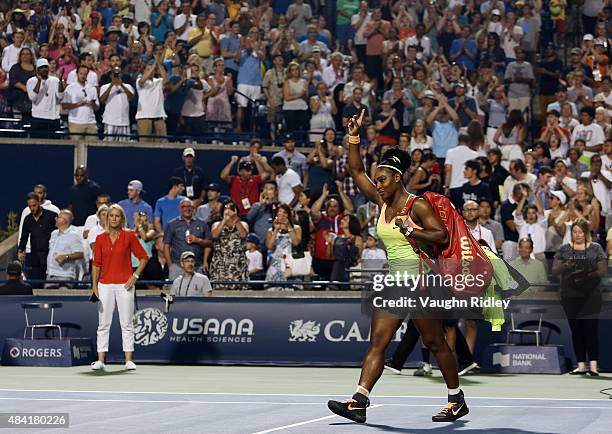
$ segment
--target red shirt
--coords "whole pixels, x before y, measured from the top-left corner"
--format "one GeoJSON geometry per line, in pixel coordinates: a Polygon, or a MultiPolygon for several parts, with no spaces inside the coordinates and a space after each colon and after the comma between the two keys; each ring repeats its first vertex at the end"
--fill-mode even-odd
{"type": "Polygon", "coordinates": [[[259,201],[260,188],[262,180],[260,175],[254,175],[244,181],[238,176],[231,176],[230,185],[230,197],[238,204],[239,216],[245,216],[253,205],[254,204],[259,201]],[[248,198],[249,206],[245,209],[243,200],[248,198]]]}
{"type": "Polygon", "coordinates": [[[94,246],[94,252],[93,265],[102,269],[98,283],[109,284],[123,284],[127,282],[133,273],[131,255],[134,254],[139,260],[148,259],[147,254],[133,231],[129,230],[122,230],[114,244],[112,243],[109,233],[105,232],[101,234],[96,238],[94,246]]]}
{"type": "Polygon", "coordinates": [[[316,227],[315,238],[315,252],[314,257],[318,259],[329,260],[334,260],[333,249],[331,249],[331,255],[328,254],[327,236],[330,232],[339,235],[341,232],[340,222],[345,216],[344,212],[334,217],[329,217],[326,212],[321,212],[321,218],[316,227]]]}

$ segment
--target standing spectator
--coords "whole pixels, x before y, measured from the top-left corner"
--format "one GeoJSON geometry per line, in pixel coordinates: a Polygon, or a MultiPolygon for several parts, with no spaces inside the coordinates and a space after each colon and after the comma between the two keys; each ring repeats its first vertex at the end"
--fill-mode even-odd
{"type": "Polygon", "coordinates": [[[310,98],[310,110],[312,114],[310,121],[310,130],[309,141],[313,143],[323,138],[322,134],[312,134],[312,132],[325,132],[328,128],[335,129],[335,124],[334,117],[338,111],[333,97],[328,91],[326,84],[322,81],[317,83],[316,88],[316,94],[310,98]]]}
{"type": "Polygon", "coordinates": [[[46,278],[47,261],[47,257],[49,250],[49,242],[51,234],[55,228],[55,220],[58,214],[42,207],[40,203],[40,198],[36,193],[32,192],[26,196],[26,202],[31,214],[26,216],[24,220],[18,245],[18,257],[19,261],[25,264],[27,270],[26,275],[31,280],[42,280],[46,278]],[[26,246],[29,240],[31,247],[31,252],[26,255],[26,246]]]}
{"type": "Polygon", "coordinates": [[[515,184],[509,197],[501,205],[501,221],[504,231],[504,241],[502,245],[503,260],[509,262],[516,258],[518,254],[518,231],[514,217],[514,212],[528,190],[528,186],[525,184],[515,184]]]}
{"type": "Polygon", "coordinates": [[[203,265],[204,249],[211,246],[211,239],[209,227],[205,222],[193,217],[194,211],[193,204],[189,198],[183,198],[179,205],[180,215],[170,221],[165,225],[163,241],[164,245],[164,253],[169,269],[169,280],[173,280],[181,274],[181,255],[187,251],[193,252],[195,256],[196,270],[201,270],[203,265]]]}
{"type": "Polygon", "coordinates": [[[273,155],[273,158],[280,156],[285,160],[286,166],[290,168],[298,174],[306,183],[307,177],[307,157],[303,154],[295,149],[295,141],[293,135],[289,133],[285,135],[283,142],[284,149],[273,155]]]}
{"type": "Polygon", "coordinates": [[[517,159],[524,160],[524,156],[522,150],[522,146],[526,137],[527,131],[522,113],[517,108],[510,111],[506,120],[497,130],[493,138],[493,143],[498,146],[501,153],[501,163],[507,167],[509,161],[517,159]]]}
{"type": "MultiPolygon", "coordinates": [[[[49,250],[46,262],[47,264],[46,279],[52,281],[58,281],[74,280],[78,278],[78,271],[77,262],[83,260],[84,256],[82,239],[79,235],[75,228],[71,226],[73,216],[71,210],[61,210],[57,216],[56,223],[57,230],[52,231],[49,242],[49,250]]],[[[59,284],[59,287],[71,287],[71,284],[59,284]]],[[[57,285],[51,284],[44,287],[58,287],[57,285]]]]}
{"type": "Polygon", "coordinates": [[[466,25],[461,27],[460,37],[452,41],[449,60],[470,71],[475,68],[477,53],[477,44],[475,40],[470,37],[471,31],[470,26],[466,25]]]}
{"type": "Polygon", "coordinates": [[[89,68],[83,65],[78,67],[77,72],[77,81],[67,86],[65,92],[62,108],[69,111],[68,122],[71,138],[77,140],[81,138],[85,140],[96,140],[98,132],[95,112],[99,107],[98,93],[95,87],[87,85],[86,80],[89,68]]]}
{"type": "Polygon", "coordinates": [[[49,63],[46,59],[42,58],[37,60],[37,76],[29,79],[26,84],[29,98],[32,103],[32,112],[31,129],[35,132],[37,137],[52,137],[54,132],[60,129],[60,103],[63,97],[66,85],[61,74],[59,78],[51,76],[49,76],[49,63]]]}
{"type": "Polygon", "coordinates": [[[317,39],[318,35],[317,27],[314,25],[309,25],[307,29],[307,38],[299,44],[299,54],[298,58],[301,63],[305,62],[308,60],[315,60],[315,54],[317,51],[325,58],[329,53],[329,49],[325,43],[317,39]]]}
{"type": "MultiPolygon", "coordinates": [[[[540,191],[536,190],[534,197],[535,205],[526,206],[526,202],[528,198],[526,191],[524,194],[513,213],[515,224],[518,231],[519,239],[528,238],[532,240],[533,244],[533,255],[539,260],[545,263],[545,258],[544,253],[546,249],[546,233],[548,226],[548,220],[544,213],[544,209],[539,196],[540,191]]],[[[538,189],[542,188],[540,185],[538,189]]]]}
{"type": "Polygon", "coordinates": [[[253,175],[253,163],[249,161],[244,161],[238,164],[238,176],[229,176],[233,167],[238,161],[238,156],[232,156],[230,161],[221,172],[220,177],[223,181],[230,185],[230,195],[234,202],[238,204],[239,213],[239,217],[246,216],[252,205],[258,201],[261,183],[268,178],[268,172],[262,168],[258,167],[258,171],[263,175],[253,175]]]}
{"type": "Polygon", "coordinates": [[[585,177],[592,189],[595,197],[601,205],[601,212],[602,216],[608,216],[612,210],[611,208],[612,186],[612,174],[609,169],[603,168],[602,156],[595,154],[591,159],[591,170],[583,172],[581,177],[584,181],[585,177]]]}
{"type": "Polygon", "coordinates": [[[161,58],[157,57],[156,59],[151,61],[145,66],[144,71],[139,77],[136,83],[136,87],[138,92],[138,106],[136,115],[136,119],[138,127],[138,135],[141,140],[155,140],[164,139],[167,134],[167,130],[165,120],[167,116],[164,107],[164,89],[168,82],[168,77],[165,69],[161,62],[161,58]]]}
{"type": "Polygon", "coordinates": [[[522,113],[529,109],[531,97],[531,90],[535,80],[533,69],[530,63],[525,60],[525,51],[520,47],[515,47],[516,60],[508,64],[505,71],[504,79],[508,87],[509,110],[517,109],[522,113]]]}
{"type": "Polygon", "coordinates": [[[184,191],[184,180],[178,177],[174,176],[169,178],[168,183],[168,194],[158,199],[155,206],[154,213],[154,224],[156,232],[162,235],[166,226],[170,221],[180,215],[179,208],[180,201],[187,198],[182,195],[184,191]]]}
{"type": "Polygon", "coordinates": [[[172,13],[169,9],[169,0],[161,0],[157,5],[156,10],[150,14],[151,32],[152,36],[154,36],[158,43],[164,43],[166,35],[169,31],[173,31],[173,17],[172,13]]]}
{"type": "Polygon", "coordinates": [[[127,198],[117,203],[122,207],[126,215],[126,223],[128,228],[133,228],[135,223],[135,217],[140,213],[145,213],[150,222],[153,220],[153,208],[141,197],[144,192],[142,182],[138,180],[133,180],[128,183],[127,190],[127,198]]]}
{"type": "Polygon", "coordinates": [[[232,80],[236,80],[239,70],[236,58],[239,55],[241,47],[240,40],[240,23],[234,20],[229,23],[229,29],[219,41],[220,54],[224,61],[224,74],[231,75],[232,80]]]}
{"type": "Polygon", "coordinates": [[[307,157],[308,167],[308,176],[304,183],[305,187],[311,191],[311,197],[318,197],[324,189],[324,185],[333,186],[334,176],[334,170],[336,151],[332,148],[336,146],[325,141],[315,143],[313,148],[307,157]]]}
{"type": "MultiPolygon", "coordinates": [[[[198,137],[205,128],[205,119],[204,98],[212,94],[212,89],[208,82],[201,77],[200,68],[197,63],[189,65],[189,70],[186,70],[186,76],[189,77],[183,85],[187,90],[180,112],[179,123],[182,118],[183,133],[198,137]]],[[[167,101],[169,107],[171,102],[167,101]]]]}
{"type": "Polygon", "coordinates": [[[466,200],[462,206],[462,214],[467,226],[474,237],[477,241],[483,240],[491,250],[496,251],[496,246],[493,234],[489,229],[480,224],[479,217],[480,209],[478,203],[472,200],[466,200]]]}
{"type": "Polygon", "coordinates": [[[359,63],[364,63],[366,59],[366,53],[367,39],[365,35],[365,31],[366,27],[371,20],[371,15],[368,10],[368,1],[360,1],[358,12],[351,17],[351,24],[352,28],[355,33],[354,40],[354,45],[359,63]]]}
{"type": "Polygon", "coordinates": [[[523,29],[524,33],[523,39],[521,44],[528,53],[530,58],[534,57],[540,46],[540,37],[541,17],[533,15],[532,7],[529,3],[525,3],[522,8],[522,17],[517,21],[517,25],[523,29]]]}
{"type": "Polygon", "coordinates": [[[32,287],[28,284],[24,283],[22,278],[23,268],[19,261],[12,261],[6,266],[7,282],[0,287],[0,296],[9,295],[33,295],[32,287]]]}
{"type": "Polygon", "coordinates": [[[360,1],[358,0],[336,0],[336,7],[337,14],[336,21],[336,39],[342,44],[346,44],[349,39],[353,40],[355,33],[351,25],[351,17],[358,12],[360,1]]]}
{"type": "MultiPolygon", "coordinates": [[[[492,197],[489,184],[480,180],[479,176],[481,169],[480,163],[476,160],[469,160],[465,162],[463,176],[468,181],[464,183],[461,188],[461,200],[460,204],[463,209],[465,201],[471,201],[475,202],[475,206],[482,198],[492,201],[492,197]]],[[[493,250],[494,245],[490,244],[490,246],[493,250]]]]}
{"type": "MultiPolygon", "coordinates": [[[[458,209],[461,209],[462,201],[462,193],[465,180],[464,174],[467,161],[472,160],[478,157],[478,153],[469,147],[467,136],[463,136],[459,138],[459,145],[451,149],[449,149],[444,160],[444,193],[458,209]]],[[[478,170],[476,170],[476,175],[478,174],[478,170]]]]}
{"type": "MultiPolygon", "coordinates": [[[[557,88],[555,95],[556,100],[547,106],[547,112],[556,111],[563,115],[562,110],[564,105],[569,104],[571,108],[570,115],[574,117],[578,117],[578,111],[575,104],[568,100],[568,90],[565,85],[561,84],[557,88]]],[[[574,120],[575,124],[577,122],[574,120]]]]}
{"type": "MultiPolygon", "coordinates": [[[[4,71],[9,72],[15,64],[20,62],[23,47],[24,37],[24,33],[23,29],[17,29],[12,35],[13,43],[4,47],[2,51],[2,57],[1,66],[4,71]]],[[[31,50],[29,54],[32,54],[31,50]]]]}
{"type": "Polygon", "coordinates": [[[193,148],[186,148],[183,152],[183,165],[175,169],[173,175],[184,181],[185,191],[185,195],[193,201],[194,207],[199,207],[206,197],[205,187],[207,184],[206,177],[202,168],[194,164],[195,160],[195,152],[193,148]]]}
{"type": "Polygon", "coordinates": [[[179,40],[188,41],[188,36],[190,29],[196,26],[196,15],[192,15],[192,10],[191,1],[187,0],[183,0],[181,3],[181,13],[175,16],[173,22],[174,30],[179,40]]]}
{"type": "Polygon", "coordinates": [[[301,77],[300,68],[299,63],[293,62],[288,65],[286,79],[283,85],[283,110],[285,118],[285,127],[286,131],[303,131],[308,119],[308,105],[306,101],[308,97],[308,82],[301,77]]]}
{"type": "Polygon", "coordinates": [[[285,77],[284,59],[281,53],[277,53],[272,56],[273,67],[265,73],[263,81],[263,91],[266,97],[268,110],[267,115],[267,120],[269,124],[273,139],[276,139],[276,134],[280,132],[279,126],[282,126],[283,116],[282,108],[283,104],[283,92],[285,77]]]}
{"type": "MultiPolygon", "coordinates": [[[[97,87],[99,83],[98,82],[98,75],[93,68],[94,64],[94,58],[91,52],[84,52],[79,55],[79,67],[84,66],[88,68],[85,81],[87,87],[97,87]]],[[[76,68],[67,75],[66,82],[69,85],[78,81],[78,68],[76,68]]]]}
{"type": "Polygon", "coordinates": [[[103,119],[105,140],[124,141],[129,141],[130,132],[130,102],[135,96],[134,88],[129,83],[124,83],[120,68],[116,67],[111,72],[111,82],[107,84],[102,85],[100,89],[100,103],[104,105],[104,110],[103,119]]]}
{"type": "MultiPolygon", "coordinates": [[[[39,198],[39,202],[41,207],[57,214],[59,214],[59,208],[52,203],[52,201],[47,199],[47,187],[41,184],[39,184],[33,187],[33,192],[37,194],[39,198]]],[[[29,206],[26,206],[22,211],[20,219],[18,235],[18,243],[21,238],[21,234],[23,230],[23,227],[25,219],[31,212],[29,206]]],[[[31,253],[31,246],[30,241],[28,238],[25,250],[26,256],[31,253]]]]}
{"type": "Polygon", "coordinates": [[[365,131],[366,125],[370,125],[370,113],[368,107],[362,103],[362,99],[364,94],[364,90],[360,87],[354,87],[350,103],[346,104],[342,113],[342,124],[344,128],[346,128],[349,120],[354,116],[359,116],[362,110],[365,110],[364,121],[360,131],[361,134],[365,131]]]}
{"type": "Polygon", "coordinates": [[[383,86],[383,66],[382,62],[383,58],[382,53],[383,42],[387,37],[391,24],[387,21],[382,19],[381,9],[377,8],[372,10],[371,19],[365,27],[364,34],[367,40],[366,45],[366,72],[369,78],[372,80],[374,89],[382,90],[383,86]]]}
{"type": "Polygon", "coordinates": [[[247,215],[247,219],[252,230],[256,236],[264,243],[267,231],[271,227],[274,211],[278,205],[278,186],[275,180],[266,180],[263,185],[259,200],[249,211],[247,215]]]}
{"type": "Polygon", "coordinates": [[[515,185],[519,183],[527,184],[532,190],[537,180],[537,176],[532,173],[528,173],[527,168],[524,161],[518,159],[510,161],[509,170],[510,174],[503,183],[503,193],[501,199],[506,200],[510,195],[515,185]]]}
{"type": "Polygon", "coordinates": [[[584,107],[592,107],[594,97],[593,93],[593,89],[584,85],[585,73],[582,71],[576,71],[573,75],[573,84],[568,90],[567,94],[569,101],[575,103],[576,109],[580,111],[584,107]]]}
{"type": "Polygon", "coordinates": [[[459,118],[460,123],[460,127],[467,127],[470,122],[478,117],[476,101],[471,97],[466,95],[465,84],[461,82],[457,82],[454,87],[455,97],[449,100],[449,105],[453,107],[459,118]]]}
{"type": "Polygon", "coordinates": [[[304,2],[304,0],[295,0],[295,2],[289,5],[286,13],[286,17],[289,24],[290,28],[294,30],[297,37],[305,34],[306,30],[307,24],[312,16],[312,11],[310,5],[304,2]]]}
{"type": "MultiPolygon", "coordinates": [[[[249,232],[249,228],[247,223],[240,220],[238,213],[238,206],[231,200],[226,200],[222,206],[222,220],[216,222],[212,225],[211,234],[213,241],[213,245],[212,249],[213,255],[210,264],[210,276],[212,280],[235,281],[246,281],[248,278],[248,267],[246,262],[245,247],[245,241],[249,232]]],[[[241,289],[242,286],[225,284],[217,286],[217,289],[241,289]]],[[[208,256],[211,249],[206,249],[204,263],[205,271],[207,271],[208,256]]]]}
{"type": "Polygon", "coordinates": [[[196,271],[196,258],[194,253],[190,251],[185,251],[180,256],[180,263],[182,271],[181,275],[174,279],[170,292],[173,296],[212,296],[212,287],[207,276],[196,271]]]}
{"type": "Polygon", "coordinates": [[[493,235],[494,242],[495,246],[491,248],[495,252],[501,251],[503,240],[504,242],[504,233],[502,225],[498,221],[491,219],[492,203],[487,199],[481,199],[479,205],[479,224],[483,227],[487,228],[493,235]]]}
{"type": "Polygon", "coordinates": [[[103,205],[107,207],[111,205],[110,195],[103,193],[98,195],[95,205],[96,207],[96,212],[92,214],[87,217],[83,226],[83,238],[88,240],[88,235],[91,230],[95,227],[100,224],[98,212],[103,205]]]}
{"type": "Polygon", "coordinates": [[[343,57],[342,53],[338,52],[333,52],[329,57],[329,65],[324,68],[322,74],[322,79],[328,87],[329,91],[333,93],[336,87],[340,84],[344,83],[346,79],[346,72],[342,65],[343,57]]]}
{"type": "Polygon", "coordinates": [[[254,33],[249,32],[249,35],[243,39],[242,49],[237,57],[237,62],[239,69],[237,80],[237,91],[239,92],[236,96],[237,109],[236,116],[236,132],[242,132],[245,110],[253,102],[258,100],[261,95],[262,78],[261,74],[260,65],[265,56],[260,43],[256,40],[257,36],[256,28],[254,33]]]}
{"type": "Polygon", "coordinates": [[[80,165],[75,171],[74,177],[76,182],[69,190],[69,208],[72,212],[74,216],[73,223],[76,226],[82,226],[88,216],[95,213],[97,209],[96,204],[97,197],[102,193],[101,187],[94,181],[88,178],[87,167],[80,165]]]}
{"type": "Polygon", "coordinates": [[[36,71],[34,63],[34,55],[30,48],[24,47],[19,50],[19,54],[16,62],[12,65],[10,69],[3,69],[9,73],[9,91],[7,101],[8,105],[15,111],[20,112],[24,120],[28,120],[31,116],[32,104],[28,96],[27,85],[28,80],[36,75],[36,71]]]}
{"type": "MultiPolygon", "coordinates": [[[[287,204],[283,203],[278,206],[273,217],[272,227],[267,230],[266,237],[266,247],[271,253],[265,280],[273,282],[286,281],[285,271],[286,265],[285,258],[292,254],[292,249],[300,244],[302,235],[301,227],[293,222],[292,212],[290,207],[287,204]]],[[[282,290],[288,288],[278,287],[273,287],[268,290],[282,290]]]]}
{"type": "Polygon", "coordinates": [[[287,168],[285,161],[282,157],[278,156],[271,159],[271,166],[276,176],[276,182],[278,189],[278,199],[280,203],[288,205],[290,209],[293,209],[297,203],[303,189],[300,177],[295,171],[290,168],[287,168]]]}
{"type": "Polygon", "coordinates": [[[208,224],[212,211],[213,205],[218,202],[221,195],[221,189],[219,184],[215,183],[210,183],[206,188],[206,193],[207,203],[200,205],[197,209],[196,214],[196,218],[208,224]]]}
{"type": "MultiPolygon", "coordinates": [[[[456,148],[459,141],[458,133],[459,119],[457,114],[453,108],[449,105],[448,100],[444,95],[440,94],[435,95],[438,104],[427,116],[426,122],[432,133],[432,150],[442,165],[447,157],[447,152],[451,149],[456,148]]],[[[457,188],[461,186],[459,175],[455,177],[455,186],[450,188],[457,188]]],[[[457,172],[460,174],[463,169],[463,162],[462,162],[457,172]]],[[[447,177],[444,181],[447,187],[451,180],[447,177]]],[[[468,156],[466,160],[474,157],[468,156]]]]}
{"type": "Polygon", "coordinates": [[[200,66],[203,71],[208,74],[212,71],[213,60],[212,56],[216,52],[218,44],[217,37],[215,34],[214,29],[209,22],[205,14],[199,14],[196,20],[196,26],[191,29],[188,34],[188,42],[192,51],[200,57],[200,66]]]}
{"type": "Polygon", "coordinates": [[[246,252],[245,252],[247,260],[249,278],[252,279],[257,277],[255,276],[263,271],[263,257],[260,251],[258,250],[261,242],[259,237],[255,233],[251,233],[247,236],[246,245],[246,252]]]}
{"type": "Polygon", "coordinates": [[[223,73],[228,68],[224,68],[224,60],[219,58],[215,60],[213,65],[214,73],[209,79],[210,81],[209,86],[212,86],[212,89],[208,95],[206,106],[206,120],[211,121],[224,122],[231,126],[232,120],[232,113],[229,98],[234,92],[233,79],[230,72],[227,76],[223,73]]]}
{"type": "Polygon", "coordinates": [[[593,122],[594,115],[594,111],[592,107],[585,107],[580,110],[580,117],[581,123],[575,127],[572,133],[572,138],[571,143],[573,147],[578,140],[583,140],[585,144],[585,150],[583,154],[588,160],[597,152],[601,152],[605,138],[604,132],[601,126],[593,122]]]}

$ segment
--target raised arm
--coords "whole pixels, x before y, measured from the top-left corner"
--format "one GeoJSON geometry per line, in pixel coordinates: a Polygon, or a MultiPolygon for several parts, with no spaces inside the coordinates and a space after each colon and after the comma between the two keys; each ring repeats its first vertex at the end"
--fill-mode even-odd
{"type": "Polygon", "coordinates": [[[369,200],[381,206],[381,198],[377,191],[374,183],[366,173],[360,153],[360,144],[359,131],[365,116],[365,110],[362,111],[359,117],[353,116],[348,122],[348,129],[349,137],[348,141],[349,147],[348,155],[349,165],[349,172],[359,189],[365,196],[369,200]]]}

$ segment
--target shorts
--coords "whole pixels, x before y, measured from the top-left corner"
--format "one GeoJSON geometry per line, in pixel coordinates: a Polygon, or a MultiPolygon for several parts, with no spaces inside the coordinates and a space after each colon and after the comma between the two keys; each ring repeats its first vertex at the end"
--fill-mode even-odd
{"type": "MultiPolygon", "coordinates": [[[[247,96],[250,100],[257,101],[261,96],[261,86],[257,86],[244,84],[238,84],[237,91],[247,96]]],[[[242,95],[238,93],[235,94],[235,99],[238,106],[244,108],[248,107],[250,101],[242,95]]]]}

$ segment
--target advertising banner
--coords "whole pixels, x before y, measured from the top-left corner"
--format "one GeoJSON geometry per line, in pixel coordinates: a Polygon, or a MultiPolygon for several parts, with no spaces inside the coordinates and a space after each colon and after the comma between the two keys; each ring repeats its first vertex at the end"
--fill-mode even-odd
{"type": "Polygon", "coordinates": [[[6,366],[73,366],[90,364],[95,358],[95,351],[91,338],[45,339],[23,339],[7,338],[4,342],[2,360],[2,364],[6,366]]]}

